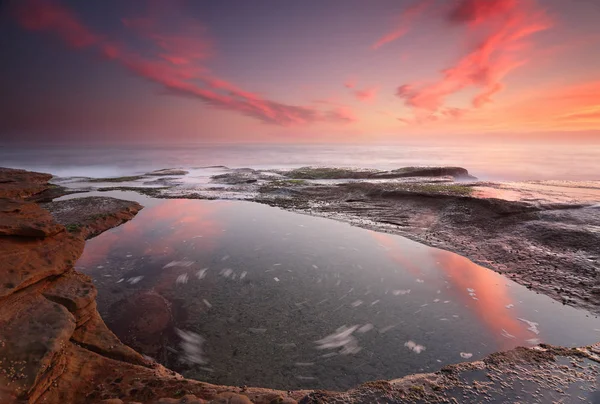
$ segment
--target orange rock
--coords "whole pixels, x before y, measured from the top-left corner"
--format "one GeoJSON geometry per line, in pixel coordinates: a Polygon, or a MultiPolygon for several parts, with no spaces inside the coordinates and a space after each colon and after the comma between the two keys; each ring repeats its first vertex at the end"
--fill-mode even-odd
{"type": "Polygon", "coordinates": [[[230,392],[225,392],[219,394],[213,399],[208,403],[215,404],[252,404],[252,401],[246,396],[230,392]]]}
{"type": "Polygon", "coordinates": [[[0,198],[20,198],[24,199],[44,191],[50,187],[48,181],[53,177],[50,174],[40,173],[17,169],[3,168],[0,167],[0,198]]]}
{"type": "Polygon", "coordinates": [[[64,346],[69,340],[75,328],[75,320],[73,316],[64,306],[55,303],[45,298],[35,290],[16,293],[0,301],[0,353],[0,390],[5,394],[13,399],[28,397],[31,401],[35,401],[37,395],[34,390],[43,390],[48,386],[62,373],[60,357],[64,346]]]}
{"type": "Polygon", "coordinates": [[[92,351],[110,358],[143,366],[149,367],[153,365],[140,354],[128,346],[122,343],[114,333],[109,330],[97,311],[95,303],[90,309],[90,317],[85,323],[77,327],[71,338],[74,341],[92,351]]]}
{"type": "Polygon", "coordinates": [[[64,226],[57,224],[47,210],[40,208],[38,204],[6,199],[0,199],[0,236],[8,236],[37,237],[41,238],[51,236],[65,230],[64,226]]]}
{"type": "Polygon", "coordinates": [[[45,278],[63,273],[72,266],[82,253],[84,246],[84,241],[65,232],[43,239],[36,239],[20,237],[0,237],[0,275],[0,297],[6,296],[45,278]]]}

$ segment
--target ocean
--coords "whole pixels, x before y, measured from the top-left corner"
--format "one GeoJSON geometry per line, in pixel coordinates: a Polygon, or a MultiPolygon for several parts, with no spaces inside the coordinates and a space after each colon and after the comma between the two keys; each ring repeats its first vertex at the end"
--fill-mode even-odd
{"type": "Polygon", "coordinates": [[[558,145],[554,144],[438,145],[389,144],[232,144],[173,143],[169,144],[88,145],[56,144],[45,146],[0,146],[0,166],[48,172],[61,177],[79,176],[94,177],[105,177],[138,174],[157,169],[175,167],[188,168],[221,165],[231,168],[292,168],[304,166],[325,166],[391,169],[407,166],[463,166],[480,179],[499,181],[554,180],[584,181],[600,179],[600,145],[558,145]]]}

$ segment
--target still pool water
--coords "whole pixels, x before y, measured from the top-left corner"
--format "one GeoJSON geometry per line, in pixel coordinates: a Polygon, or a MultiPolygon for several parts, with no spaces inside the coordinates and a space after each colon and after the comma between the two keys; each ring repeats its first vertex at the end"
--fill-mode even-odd
{"type": "Polygon", "coordinates": [[[495,351],[541,342],[570,346],[591,344],[600,340],[600,320],[587,312],[568,307],[529,290],[458,255],[422,245],[402,237],[365,230],[331,220],[297,214],[250,202],[187,200],[157,200],[130,193],[99,194],[137,200],[146,207],[131,221],[90,240],[76,268],[92,277],[99,291],[99,310],[111,329],[135,348],[189,377],[213,383],[292,389],[303,388],[346,389],[366,381],[397,378],[411,373],[435,371],[448,364],[477,359],[495,351]]]}

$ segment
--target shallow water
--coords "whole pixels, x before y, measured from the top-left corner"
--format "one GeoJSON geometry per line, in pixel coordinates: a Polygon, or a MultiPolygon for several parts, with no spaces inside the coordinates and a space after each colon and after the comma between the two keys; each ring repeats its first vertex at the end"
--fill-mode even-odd
{"type": "Polygon", "coordinates": [[[370,380],[397,378],[412,373],[438,370],[442,365],[477,359],[495,351],[542,342],[570,346],[590,344],[600,340],[600,320],[589,313],[566,306],[531,291],[456,254],[431,248],[398,236],[374,232],[330,220],[302,215],[245,201],[157,200],[130,193],[100,193],[140,201],[145,207],[134,220],[88,241],[76,268],[92,276],[99,291],[99,310],[111,328],[119,330],[114,314],[127,297],[144,290],[164,296],[172,305],[174,325],[161,339],[162,348],[157,359],[189,377],[215,383],[292,389],[299,388],[345,389],[370,380]]]}

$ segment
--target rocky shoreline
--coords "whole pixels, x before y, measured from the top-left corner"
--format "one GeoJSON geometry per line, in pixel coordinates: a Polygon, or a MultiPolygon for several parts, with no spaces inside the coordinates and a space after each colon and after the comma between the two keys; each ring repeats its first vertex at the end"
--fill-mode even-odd
{"type": "MultiPolygon", "coordinates": [[[[100,402],[225,403],[429,402],[479,402],[483,400],[538,401],[555,400],[576,395],[593,403],[599,380],[600,345],[571,349],[543,345],[532,349],[520,348],[504,353],[493,354],[482,361],[448,366],[435,373],[416,375],[389,381],[370,382],[345,392],[311,391],[281,391],[257,388],[218,386],[187,379],[142,356],[122,343],[106,326],[96,310],[96,290],[89,277],[75,271],[72,266],[82,253],[85,240],[134,217],[142,207],[137,203],[102,197],[80,198],[68,201],[48,202],[66,191],[48,183],[52,175],[0,168],[0,247],[2,283],[0,287],[0,402],[56,403],[100,402]],[[529,386],[526,391],[518,387],[524,383],[529,386]]],[[[460,242],[481,241],[483,232],[503,233],[508,226],[528,225],[520,229],[519,237],[530,237],[526,249],[533,245],[527,228],[532,221],[534,234],[540,234],[540,226],[567,223],[577,220],[597,220],[597,208],[589,217],[568,211],[592,209],[586,206],[548,209],[518,203],[510,204],[458,195],[453,187],[432,197],[432,189],[418,192],[374,189],[367,184],[315,185],[292,182],[269,187],[259,194],[256,201],[315,214],[346,213],[349,220],[364,220],[357,225],[368,226],[402,233],[398,228],[417,239],[442,247],[451,240],[456,246],[457,228],[465,226],[460,242]],[[433,215],[435,220],[427,220],[426,213],[433,215]],[[454,228],[444,233],[444,225],[454,228]],[[467,217],[478,219],[464,223],[467,217]],[[370,198],[366,207],[364,198],[370,198]]],[[[582,254],[597,254],[598,244],[579,241],[585,252],[557,257],[551,254],[544,259],[562,259],[577,263],[582,254]]],[[[491,237],[480,253],[482,259],[502,260],[491,254],[501,244],[491,237]]],[[[574,303],[597,310],[599,301],[582,295],[574,303]]],[[[589,268],[595,270],[597,263],[576,266],[576,274],[589,268]]],[[[555,242],[561,248],[572,248],[568,237],[555,242]]],[[[181,175],[181,170],[154,173],[154,176],[181,175]]],[[[531,267],[549,251],[532,255],[531,267]]],[[[578,287],[589,295],[597,283],[578,287]]],[[[546,285],[549,280],[543,279],[539,285],[546,285]]],[[[515,240],[503,240],[509,246],[515,240]]]]}

